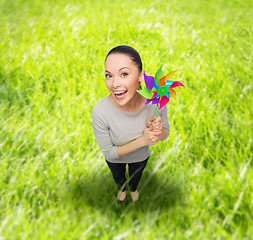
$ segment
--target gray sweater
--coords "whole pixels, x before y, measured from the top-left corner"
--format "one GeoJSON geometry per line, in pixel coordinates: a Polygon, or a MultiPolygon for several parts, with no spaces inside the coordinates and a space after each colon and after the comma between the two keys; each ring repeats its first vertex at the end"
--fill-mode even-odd
{"type": "MultiPolygon", "coordinates": [[[[119,157],[117,151],[117,146],[120,146],[129,143],[129,142],[138,138],[143,134],[145,128],[147,128],[146,124],[148,117],[153,117],[156,113],[156,105],[146,105],[141,109],[137,112],[133,113],[126,112],[119,109],[109,100],[109,96],[106,96],[95,105],[92,111],[92,115],[93,129],[96,140],[106,160],[112,163],[130,163],[144,161],[149,155],[149,146],[142,147],[124,156],[119,157]]],[[[167,105],[158,111],[158,115],[162,117],[163,128],[167,130],[168,134],[166,138],[170,135],[170,127],[168,122],[167,111],[167,105]]]]}

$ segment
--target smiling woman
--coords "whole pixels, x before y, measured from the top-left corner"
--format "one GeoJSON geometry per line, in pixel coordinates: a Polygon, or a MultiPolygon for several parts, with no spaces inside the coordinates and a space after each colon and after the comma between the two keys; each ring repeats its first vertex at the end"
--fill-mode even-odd
{"type": "Polygon", "coordinates": [[[128,55],[120,53],[115,53],[108,56],[105,63],[105,67],[106,85],[108,89],[111,93],[110,100],[115,106],[124,111],[129,112],[135,112],[141,108],[145,99],[140,95],[135,92],[140,88],[140,83],[143,77],[143,72],[139,70],[135,64],[128,55]]]}
{"type": "Polygon", "coordinates": [[[146,99],[137,92],[140,88],[140,83],[143,78],[143,73],[141,59],[137,51],[129,46],[118,46],[110,51],[107,56],[105,62],[105,82],[107,87],[111,94],[98,102],[94,107],[92,113],[93,131],[98,144],[105,157],[107,163],[119,188],[117,195],[119,200],[124,202],[126,195],[126,187],[125,168],[127,163],[129,167],[129,175],[130,179],[129,184],[131,193],[131,197],[133,201],[139,200],[139,195],[137,187],[149,157],[149,145],[154,145],[159,141],[165,140],[169,134],[169,126],[167,114],[167,108],[162,108],[159,112],[159,117],[155,119],[156,106],[152,105],[144,105],[146,99]]]}

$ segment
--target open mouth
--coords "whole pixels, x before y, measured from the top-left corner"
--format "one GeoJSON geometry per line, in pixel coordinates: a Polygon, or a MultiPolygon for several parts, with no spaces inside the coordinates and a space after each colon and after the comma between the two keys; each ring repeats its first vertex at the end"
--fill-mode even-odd
{"type": "Polygon", "coordinates": [[[126,91],[122,91],[114,92],[114,94],[117,99],[121,99],[124,98],[127,92],[127,89],[126,91]]]}

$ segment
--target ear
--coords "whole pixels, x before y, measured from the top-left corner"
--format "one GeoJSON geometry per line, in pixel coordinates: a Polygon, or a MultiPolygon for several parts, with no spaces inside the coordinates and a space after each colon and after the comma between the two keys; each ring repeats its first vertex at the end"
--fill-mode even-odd
{"type": "Polygon", "coordinates": [[[140,73],[139,78],[139,82],[143,81],[144,79],[144,71],[146,70],[142,70],[140,73]]]}

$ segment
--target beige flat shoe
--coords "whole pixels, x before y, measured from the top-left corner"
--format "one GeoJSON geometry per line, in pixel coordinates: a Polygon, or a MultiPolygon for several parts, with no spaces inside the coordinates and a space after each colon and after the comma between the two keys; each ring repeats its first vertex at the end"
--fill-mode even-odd
{"type": "Polygon", "coordinates": [[[130,190],[130,194],[133,202],[135,202],[139,201],[140,198],[139,193],[137,190],[135,192],[131,192],[130,190]]]}

